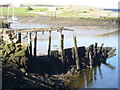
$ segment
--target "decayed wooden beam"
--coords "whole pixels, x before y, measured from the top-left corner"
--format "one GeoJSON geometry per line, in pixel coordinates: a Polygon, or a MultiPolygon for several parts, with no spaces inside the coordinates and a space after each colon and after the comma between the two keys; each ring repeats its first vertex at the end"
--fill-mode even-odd
{"type": "Polygon", "coordinates": [[[34,56],[36,56],[36,53],[37,49],[36,51],[37,47],[37,32],[35,32],[34,41],[34,56]]]}
{"type": "Polygon", "coordinates": [[[64,49],[63,51],[64,47],[64,35],[62,33],[62,28],[60,31],[60,53],[62,62],[64,63],[64,49]]]}
{"type": "MultiPolygon", "coordinates": [[[[34,31],[38,32],[49,31],[57,31],[61,29],[61,28],[31,28],[33,29],[29,28],[31,29],[16,29],[17,32],[26,32],[30,31],[28,32],[32,31],[30,32],[34,31]]],[[[75,31],[72,29],[64,28],[62,27],[62,30],[71,31],[75,31]]]]}
{"type": "Polygon", "coordinates": [[[74,43],[75,53],[76,62],[76,66],[79,71],[80,68],[80,64],[79,57],[78,53],[77,44],[76,36],[73,36],[74,43]]]}
{"type": "Polygon", "coordinates": [[[92,68],[93,64],[93,45],[94,44],[90,45],[89,50],[89,58],[90,64],[90,68],[92,68]]]}
{"type": "Polygon", "coordinates": [[[49,43],[48,48],[48,58],[50,56],[51,46],[51,31],[49,31],[49,41],[48,45],[49,43]]]}
{"type": "Polygon", "coordinates": [[[30,31],[28,34],[28,42],[30,46],[29,47],[29,52],[32,57],[32,42],[31,38],[32,40],[31,33],[30,31]]]}
{"type": "Polygon", "coordinates": [[[2,31],[11,32],[11,31],[15,31],[19,33],[26,32],[39,32],[52,31],[58,31],[62,29],[62,30],[69,31],[75,31],[72,29],[61,27],[56,27],[54,28],[35,28],[21,29],[14,29],[16,30],[5,28],[1,28],[2,31]]]}
{"type": "Polygon", "coordinates": [[[93,64],[92,59],[92,52],[90,50],[89,54],[89,58],[90,64],[90,68],[92,68],[92,62],[93,64]]]}

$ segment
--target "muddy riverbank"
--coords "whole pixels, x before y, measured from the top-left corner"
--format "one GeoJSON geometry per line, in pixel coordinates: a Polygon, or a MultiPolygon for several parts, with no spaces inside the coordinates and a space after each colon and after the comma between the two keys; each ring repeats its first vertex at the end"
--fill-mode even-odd
{"type": "Polygon", "coordinates": [[[62,27],[60,26],[67,27],[75,27],[79,29],[91,30],[92,28],[92,30],[107,29],[118,29],[118,24],[115,19],[104,19],[100,20],[98,19],[94,19],[78,18],[64,18],[58,17],[55,19],[51,19],[51,17],[45,16],[37,15],[32,17],[30,16],[29,18],[29,16],[25,18],[24,17],[20,17],[20,19],[19,19],[21,23],[35,23],[39,24],[46,25],[53,27],[62,27]]]}
{"type": "MultiPolygon", "coordinates": [[[[93,36],[102,35],[110,33],[117,32],[119,30],[118,25],[119,24],[116,19],[100,19],[102,20],[97,19],[93,19],[77,18],[65,18],[61,17],[63,18],[57,17],[57,18],[52,20],[51,17],[46,16],[36,15],[36,16],[20,17],[19,16],[19,21],[17,22],[12,24],[12,28],[14,29],[25,28],[34,28],[49,27],[56,27],[60,28],[61,27],[65,27],[75,30],[72,34],[73,34],[73,33],[78,35],[79,36],[86,36],[84,37],[93,36]]],[[[43,35],[39,37],[44,37],[44,39],[48,39],[47,38],[44,33],[44,35],[43,35]]],[[[51,36],[54,37],[52,38],[56,39],[56,34],[55,34],[51,36]]],[[[71,37],[71,34],[70,34],[68,35],[67,36],[67,37],[71,37]]],[[[43,41],[43,38],[42,39],[43,41]]]]}

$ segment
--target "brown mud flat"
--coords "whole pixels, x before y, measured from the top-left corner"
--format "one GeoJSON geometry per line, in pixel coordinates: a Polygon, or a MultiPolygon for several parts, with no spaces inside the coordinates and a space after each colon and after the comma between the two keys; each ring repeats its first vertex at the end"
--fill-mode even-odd
{"type": "Polygon", "coordinates": [[[109,19],[105,20],[107,19],[103,20],[105,19],[101,20],[93,19],[77,18],[64,18],[58,17],[55,19],[51,19],[51,17],[46,16],[42,16],[38,15],[34,17],[28,17],[30,16],[23,18],[25,17],[20,17],[20,22],[23,23],[34,23],[47,25],[53,27],[62,27],[60,26],[67,27],[72,27],[85,28],[89,30],[92,29],[98,30],[99,29],[118,29],[118,22],[117,24],[116,20],[109,19]]]}
{"type": "Polygon", "coordinates": [[[93,19],[77,18],[62,18],[58,17],[55,19],[51,19],[51,17],[38,15],[33,17],[30,16],[29,18],[29,16],[24,18],[25,17],[20,17],[20,19],[19,23],[26,24],[35,24],[46,25],[48,27],[53,27],[51,28],[58,27],[69,27],[75,30],[75,33],[79,31],[79,35],[82,36],[92,36],[101,35],[109,33],[118,31],[119,29],[119,25],[118,27],[119,23],[118,24],[117,20],[111,19],[102,19],[104,20],[93,19]]]}

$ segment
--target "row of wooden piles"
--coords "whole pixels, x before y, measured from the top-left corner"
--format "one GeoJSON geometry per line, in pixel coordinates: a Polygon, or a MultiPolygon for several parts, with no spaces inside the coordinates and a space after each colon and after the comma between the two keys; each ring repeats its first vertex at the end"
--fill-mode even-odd
{"type": "MultiPolygon", "coordinates": [[[[55,59],[61,60],[62,63],[66,65],[66,64],[69,65],[76,65],[76,66],[78,70],[83,68],[90,67],[88,68],[93,68],[96,64],[100,64],[102,62],[106,62],[106,59],[115,55],[115,49],[111,47],[103,47],[104,44],[103,44],[99,47],[97,43],[93,44],[88,47],[83,46],[81,47],[77,47],[77,43],[76,36],[73,36],[74,46],[73,48],[64,49],[64,35],[62,34],[62,30],[63,29],[59,30],[60,34],[60,49],[58,50],[51,51],[51,31],[49,31],[49,37],[48,52],[48,57],[50,60],[55,59]]],[[[31,32],[29,32],[28,35],[29,48],[28,48],[30,56],[31,55],[36,56],[37,52],[36,54],[37,48],[37,32],[35,32],[34,37],[34,45],[32,45],[32,41],[31,38],[32,40],[31,32]],[[32,52],[32,47],[34,48],[32,52]],[[32,53],[33,51],[33,55],[32,53]]],[[[18,36],[19,42],[21,42],[21,33],[19,33],[18,36]]]]}
{"type": "Polygon", "coordinates": [[[62,35],[61,38],[61,45],[60,50],[51,51],[51,53],[50,53],[52,60],[53,58],[61,60],[64,64],[72,65],[76,65],[76,66],[78,70],[80,69],[90,67],[88,68],[93,68],[96,64],[105,63],[107,58],[109,58],[116,55],[115,52],[116,49],[111,47],[103,47],[104,44],[103,44],[99,47],[97,43],[93,44],[88,47],[83,46],[79,47],[77,47],[77,43],[76,36],[73,36],[74,43],[74,47],[72,48],[63,49],[64,44],[63,46],[64,35],[62,35]]]}

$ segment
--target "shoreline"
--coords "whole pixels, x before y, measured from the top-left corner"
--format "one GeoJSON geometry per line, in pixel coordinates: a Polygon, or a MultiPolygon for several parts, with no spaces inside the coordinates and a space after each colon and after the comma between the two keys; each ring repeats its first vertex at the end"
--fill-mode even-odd
{"type": "MultiPolygon", "coordinates": [[[[18,20],[20,21],[16,22],[18,23],[13,26],[16,26],[17,24],[17,28],[19,25],[22,29],[23,28],[22,26],[23,24],[26,29],[25,25],[26,26],[28,27],[26,28],[30,27],[28,28],[32,28],[35,27],[33,28],[48,27],[53,27],[51,28],[62,27],[71,28],[76,31],[73,32],[76,33],[80,35],[81,36],[94,36],[101,35],[105,34],[119,31],[118,24],[116,21],[112,20],[101,20],[85,19],[81,19],[65,18],[56,18],[55,20],[51,20],[50,17],[43,16],[39,15],[38,15],[34,17],[30,17],[28,16],[25,20],[23,17],[18,20]]],[[[47,38],[46,36],[45,39],[47,38]]],[[[44,39],[43,37],[42,39],[44,39]]]]}
{"type": "Polygon", "coordinates": [[[93,29],[91,30],[107,29],[118,29],[118,24],[116,20],[110,20],[112,19],[104,20],[90,19],[80,18],[76,19],[78,18],[70,18],[56,17],[57,18],[52,20],[51,17],[45,16],[37,15],[33,17],[29,17],[29,15],[25,20],[24,17],[20,18],[21,20],[18,22],[26,24],[30,23],[31,25],[31,23],[38,24],[46,25],[50,27],[76,27],[78,29],[82,29],[89,30],[93,29]]]}

